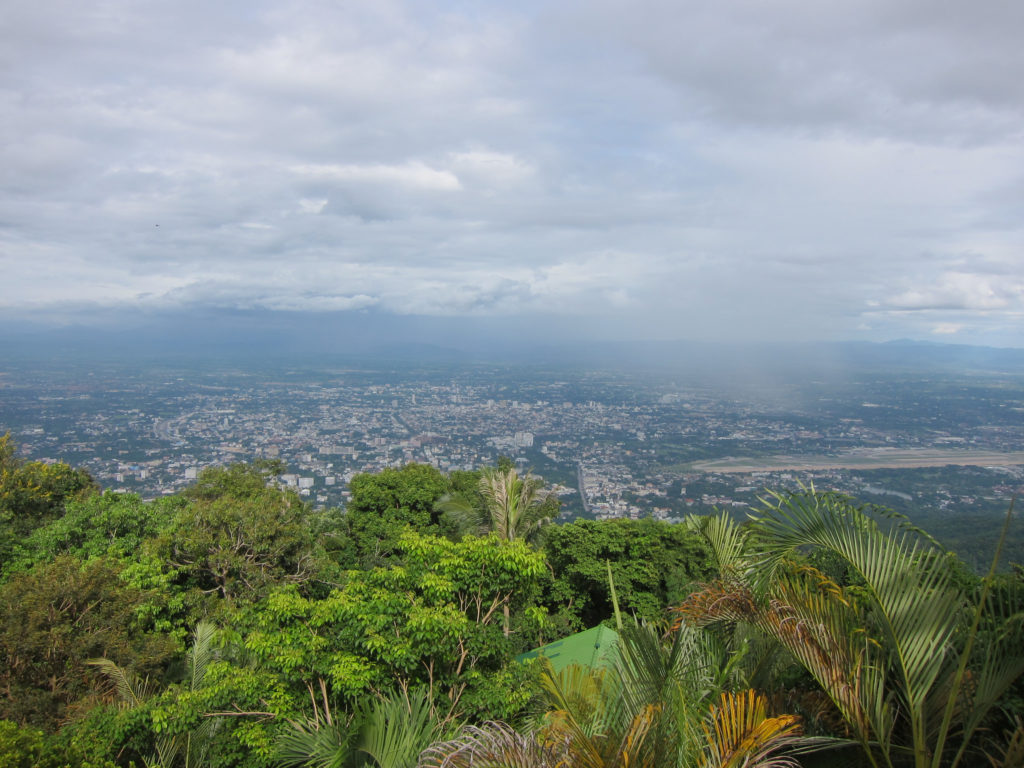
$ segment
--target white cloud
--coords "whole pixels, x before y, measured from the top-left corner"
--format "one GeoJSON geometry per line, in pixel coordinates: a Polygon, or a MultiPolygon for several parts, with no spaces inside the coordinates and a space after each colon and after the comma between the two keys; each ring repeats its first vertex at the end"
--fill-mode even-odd
{"type": "Polygon", "coordinates": [[[328,199],[324,198],[314,199],[303,198],[299,200],[299,208],[301,212],[309,214],[321,214],[328,203],[328,199]]]}
{"type": "Polygon", "coordinates": [[[1024,52],[1016,41],[1024,24],[1024,11],[1015,3],[986,3],[981,6],[953,2],[938,4],[917,0],[838,0],[819,12],[809,13],[805,5],[784,0],[750,0],[714,5],[644,0],[628,4],[615,0],[583,5],[573,19],[589,34],[600,35],[602,52],[616,45],[628,47],[639,62],[694,113],[763,130],[794,130],[879,137],[897,136],[969,143],[995,137],[1018,136],[1024,101],[1024,84],[1012,74],[1024,68],[1024,52]]]}
{"type": "Polygon", "coordinates": [[[291,170],[297,174],[311,178],[372,184],[381,183],[420,189],[448,191],[461,189],[460,181],[451,171],[432,168],[421,162],[412,161],[399,165],[389,165],[385,164],[365,165],[310,164],[293,166],[291,170]]]}
{"type": "Polygon", "coordinates": [[[1024,298],[1024,282],[997,280],[991,276],[958,272],[944,273],[935,283],[909,289],[890,298],[885,302],[890,308],[905,310],[950,309],[961,310],[997,310],[1007,308],[1024,298]]]}
{"type": "Polygon", "coordinates": [[[512,154],[483,150],[450,153],[452,166],[459,172],[460,177],[467,177],[484,184],[500,186],[519,183],[534,175],[534,168],[528,163],[512,154]]]}
{"type": "Polygon", "coordinates": [[[433,6],[398,0],[358,0],[340,5],[308,0],[216,7],[194,0],[89,4],[42,0],[13,7],[0,34],[0,299],[5,308],[67,307],[77,295],[100,305],[242,307],[453,315],[607,314],[608,324],[644,335],[858,337],[930,336],[938,327],[1024,345],[1024,155],[1023,4],[934,4],[919,0],[839,0],[813,14],[789,0],[705,4],[659,0],[433,6]]]}

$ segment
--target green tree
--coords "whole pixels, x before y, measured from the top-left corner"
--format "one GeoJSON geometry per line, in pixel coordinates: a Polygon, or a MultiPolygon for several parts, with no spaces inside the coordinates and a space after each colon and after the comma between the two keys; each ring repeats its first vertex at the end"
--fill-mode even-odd
{"type": "Polygon", "coordinates": [[[174,571],[183,585],[225,598],[251,600],[261,598],[274,585],[287,582],[302,583],[310,579],[317,567],[308,507],[293,492],[267,486],[267,477],[257,466],[235,465],[229,467],[207,469],[201,475],[198,483],[183,494],[191,503],[179,510],[159,539],[154,542],[155,551],[174,571]]]}
{"type": "Polygon", "coordinates": [[[60,554],[71,554],[84,560],[107,555],[122,558],[128,558],[138,553],[145,542],[155,537],[170,524],[175,514],[188,504],[182,497],[168,497],[145,503],[138,495],[108,492],[69,501],[64,514],[31,532],[16,548],[11,567],[28,567],[35,563],[49,560],[60,554]]]}
{"type": "Polygon", "coordinates": [[[615,519],[606,521],[577,520],[572,523],[548,527],[545,531],[543,548],[551,570],[551,584],[545,588],[545,602],[560,624],[571,630],[591,627],[613,615],[607,568],[610,562],[621,608],[651,621],[661,618],[669,607],[681,603],[695,583],[705,580],[711,572],[710,552],[700,537],[683,526],[647,519],[639,520],[615,519]]]}
{"type": "MultiPolygon", "coordinates": [[[[535,540],[543,526],[558,514],[558,499],[553,493],[543,493],[543,481],[529,474],[520,478],[512,465],[496,468],[485,468],[480,473],[475,494],[448,494],[440,499],[435,507],[463,533],[492,532],[505,542],[535,540]]],[[[510,607],[506,605],[503,609],[503,626],[506,636],[511,633],[510,607]]]]}
{"type": "Polygon", "coordinates": [[[531,542],[536,540],[543,526],[558,516],[558,497],[544,490],[544,480],[528,473],[521,478],[513,466],[503,467],[486,467],[479,472],[475,488],[459,488],[458,484],[462,477],[452,478],[457,490],[441,499],[436,508],[456,522],[456,526],[468,532],[494,531],[502,541],[513,542],[521,540],[531,542]]]}
{"type": "MultiPolygon", "coordinates": [[[[309,599],[288,588],[279,589],[251,610],[243,636],[244,647],[263,668],[274,670],[298,691],[322,679],[335,696],[355,702],[370,693],[424,686],[441,722],[464,713],[467,701],[486,701],[488,696],[474,697],[510,659],[512,649],[498,622],[504,605],[527,609],[543,567],[543,557],[522,543],[503,543],[493,536],[482,539],[468,537],[460,543],[409,531],[399,538],[396,552],[401,564],[348,573],[345,584],[320,601],[309,599]]],[[[519,691],[510,693],[513,700],[529,693],[519,691]]]]}
{"type": "Polygon", "coordinates": [[[543,526],[557,516],[558,508],[557,496],[544,490],[543,480],[528,474],[520,478],[514,468],[503,469],[485,468],[481,474],[479,491],[485,505],[488,527],[503,541],[523,540],[529,542],[535,540],[543,526]]]}
{"type": "Polygon", "coordinates": [[[9,563],[17,544],[38,527],[64,514],[64,503],[96,492],[97,486],[86,471],[73,469],[65,463],[22,462],[16,457],[9,433],[0,438],[0,569],[9,563]]]}
{"type": "Polygon", "coordinates": [[[378,473],[355,475],[350,484],[351,497],[346,507],[345,520],[348,534],[354,543],[358,561],[364,566],[380,565],[391,555],[405,526],[424,533],[439,533],[437,525],[440,512],[434,508],[449,486],[446,479],[437,469],[429,465],[412,463],[398,469],[387,468],[378,473]]]}
{"type": "Polygon", "coordinates": [[[52,561],[15,575],[0,588],[0,717],[52,731],[66,718],[72,707],[94,694],[98,675],[85,663],[96,656],[106,656],[143,674],[159,672],[175,648],[174,640],[154,633],[140,620],[136,610],[150,596],[125,584],[120,577],[121,564],[101,558],[85,563],[65,554],[52,561]]]}
{"type": "Polygon", "coordinates": [[[48,748],[45,734],[37,729],[21,727],[10,721],[0,720],[0,768],[61,768],[60,756],[48,748]]]}
{"type": "Polygon", "coordinates": [[[438,501],[437,509],[442,515],[442,526],[455,536],[493,532],[506,541],[522,539],[532,542],[536,541],[543,526],[558,516],[560,503],[556,495],[544,490],[544,481],[530,474],[520,477],[509,460],[500,461],[497,468],[489,467],[473,472],[454,472],[449,477],[449,491],[438,501]]]}

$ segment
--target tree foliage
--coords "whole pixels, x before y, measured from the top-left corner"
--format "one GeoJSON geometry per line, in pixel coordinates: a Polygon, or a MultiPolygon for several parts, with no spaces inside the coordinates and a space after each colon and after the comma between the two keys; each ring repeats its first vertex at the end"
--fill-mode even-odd
{"type": "Polygon", "coordinates": [[[153,632],[139,620],[135,610],[148,596],[124,583],[120,577],[121,565],[103,558],[85,562],[64,554],[53,561],[18,574],[0,588],[0,717],[52,731],[70,714],[70,708],[98,690],[99,674],[87,665],[88,659],[104,656],[142,673],[157,673],[177,645],[171,638],[153,632]]]}
{"type": "Polygon", "coordinates": [[[615,519],[603,521],[580,520],[546,529],[543,547],[552,575],[551,585],[546,588],[546,602],[552,614],[560,614],[571,629],[590,627],[611,616],[612,609],[607,570],[610,562],[621,607],[628,612],[652,620],[661,617],[668,608],[682,601],[693,584],[706,578],[710,572],[709,553],[702,539],[681,526],[648,519],[640,520],[615,519]]]}
{"type": "Polygon", "coordinates": [[[278,583],[303,583],[314,573],[314,543],[311,533],[308,507],[293,492],[267,486],[267,478],[258,468],[234,464],[230,467],[205,469],[197,484],[183,496],[192,501],[178,511],[155,544],[155,551],[174,571],[180,584],[228,599],[259,599],[278,583]]]}
{"type": "Polygon", "coordinates": [[[350,702],[375,691],[380,692],[396,686],[404,690],[423,685],[443,720],[461,713],[464,692],[487,684],[486,673],[497,671],[508,659],[510,649],[498,622],[504,605],[519,605],[533,594],[533,587],[543,570],[543,558],[521,543],[505,544],[493,537],[456,542],[408,531],[397,542],[402,564],[349,572],[345,584],[320,600],[304,598],[293,589],[280,589],[252,611],[252,630],[245,633],[245,648],[266,667],[277,670],[296,686],[322,679],[329,683],[333,693],[350,702]]]}
{"type": "Polygon", "coordinates": [[[84,560],[105,556],[128,558],[138,552],[147,541],[156,537],[173,521],[174,517],[187,503],[182,497],[171,497],[145,502],[135,494],[112,493],[108,491],[67,502],[64,514],[32,531],[16,548],[10,566],[23,568],[52,558],[60,554],[70,554],[84,560]]]}
{"type": "Polygon", "coordinates": [[[142,765],[270,768],[282,764],[375,766],[422,765],[623,766],[770,766],[791,764],[797,732],[797,713],[809,731],[848,745],[870,765],[924,768],[1013,760],[1020,751],[1024,580],[1012,575],[978,579],[925,536],[838,496],[811,492],[776,498],[742,527],[725,514],[674,524],[649,520],[584,521],[540,527],[557,509],[557,500],[506,460],[495,469],[446,474],[416,464],[354,478],[348,510],[313,511],[294,493],[276,486],[281,466],[237,465],[206,470],[186,492],[150,503],[130,494],[97,494],[89,477],[68,467],[20,461],[7,437],[0,444],[0,715],[0,765],[99,767],[142,765]],[[619,663],[604,672],[577,668],[557,674],[540,663],[517,664],[515,654],[615,617],[619,630],[619,663]]]}
{"type": "Polygon", "coordinates": [[[35,461],[23,462],[16,457],[9,433],[0,438],[0,569],[6,570],[5,564],[9,563],[18,543],[39,526],[62,515],[65,503],[96,492],[97,486],[88,473],[60,462],[51,464],[35,461]]]}
{"type": "Polygon", "coordinates": [[[361,474],[354,477],[350,484],[351,498],[346,507],[347,533],[354,542],[358,562],[364,566],[381,565],[393,551],[405,526],[424,533],[439,533],[437,525],[440,512],[435,509],[437,502],[447,491],[448,485],[444,476],[434,467],[421,464],[409,464],[399,469],[385,469],[375,474],[361,474]]]}

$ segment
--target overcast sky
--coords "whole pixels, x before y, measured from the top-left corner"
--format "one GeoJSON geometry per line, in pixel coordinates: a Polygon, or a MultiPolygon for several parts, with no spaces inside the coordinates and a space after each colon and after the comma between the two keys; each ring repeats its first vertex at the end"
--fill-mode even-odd
{"type": "Polygon", "coordinates": [[[0,315],[59,324],[110,315],[236,310],[482,318],[546,318],[553,336],[561,332],[613,338],[934,340],[1024,347],[1024,3],[1013,0],[802,0],[506,2],[87,0],[7,0],[0,28],[0,315]]]}

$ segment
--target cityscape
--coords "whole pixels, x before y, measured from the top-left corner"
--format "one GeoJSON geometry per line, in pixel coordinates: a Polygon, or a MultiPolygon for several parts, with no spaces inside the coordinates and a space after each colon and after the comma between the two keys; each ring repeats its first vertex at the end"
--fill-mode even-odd
{"type": "Polygon", "coordinates": [[[0,375],[0,433],[10,431],[25,456],[86,468],[104,488],[150,498],[175,493],[194,482],[202,468],[239,461],[276,460],[284,466],[276,481],[293,488],[315,508],[344,507],[352,477],[418,461],[447,472],[491,466],[503,455],[542,478],[560,495],[562,518],[650,517],[671,520],[719,509],[748,512],[766,492],[808,485],[836,490],[928,520],[938,532],[964,518],[997,521],[1014,494],[1024,491],[1024,383],[1018,375],[871,374],[841,381],[801,381],[773,389],[735,391],[670,375],[533,367],[472,366],[228,367],[36,364],[7,365],[0,375]]]}

